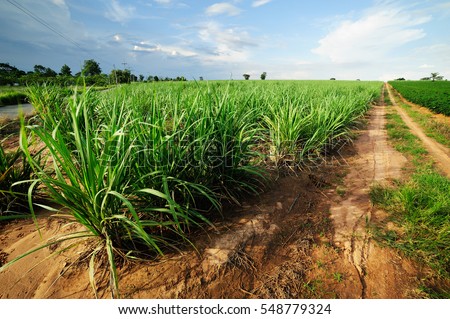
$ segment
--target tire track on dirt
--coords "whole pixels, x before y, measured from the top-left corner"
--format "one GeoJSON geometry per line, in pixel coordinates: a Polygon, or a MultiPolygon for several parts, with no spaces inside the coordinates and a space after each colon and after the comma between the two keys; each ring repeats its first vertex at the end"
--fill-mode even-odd
{"type": "Polygon", "coordinates": [[[408,126],[411,131],[411,133],[418,137],[423,143],[425,147],[434,159],[437,165],[440,169],[446,176],[450,178],[450,150],[425,134],[419,125],[414,122],[409,116],[397,103],[393,95],[392,90],[388,85],[387,88],[389,97],[397,112],[401,117],[404,123],[408,126]]]}
{"type": "MultiPolygon", "coordinates": [[[[374,212],[370,200],[369,194],[371,186],[375,183],[384,183],[400,177],[402,168],[406,162],[406,158],[391,147],[387,141],[387,133],[385,129],[385,106],[382,104],[373,106],[369,114],[369,124],[367,128],[355,142],[356,155],[350,164],[349,171],[344,180],[346,195],[340,199],[336,197],[330,210],[335,230],[333,240],[335,245],[343,250],[349,269],[355,269],[351,273],[359,278],[360,284],[359,293],[355,290],[345,297],[352,298],[367,298],[369,289],[371,295],[374,288],[372,278],[369,284],[366,279],[368,271],[367,266],[370,259],[379,258],[380,256],[372,256],[374,249],[379,249],[371,242],[371,238],[367,231],[366,226],[371,219],[374,212]]],[[[383,102],[384,91],[383,87],[382,98],[383,102]]]]}

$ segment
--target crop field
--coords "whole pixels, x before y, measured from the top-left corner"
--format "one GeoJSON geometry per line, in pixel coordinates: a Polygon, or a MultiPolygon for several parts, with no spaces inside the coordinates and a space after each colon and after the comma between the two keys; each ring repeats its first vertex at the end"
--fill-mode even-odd
{"type": "Polygon", "coordinates": [[[1,44],[0,81],[0,311],[6,317],[30,317],[41,311],[49,319],[61,317],[60,305],[46,302],[27,307],[28,299],[49,300],[125,299],[113,302],[117,307],[105,310],[105,302],[89,301],[89,307],[70,307],[72,317],[104,316],[107,310],[125,314],[203,316],[237,316],[323,314],[342,316],[342,299],[420,300],[443,299],[439,303],[396,302],[395,307],[359,307],[352,302],[351,317],[368,313],[390,317],[441,316],[450,297],[450,81],[448,34],[450,1],[405,1],[296,1],[250,0],[246,1],[114,0],[90,1],[0,0],[1,44]],[[156,300],[148,305],[125,302],[130,299],[156,300]]]}
{"type": "Polygon", "coordinates": [[[67,96],[67,90],[49,86],[30,87],[28,95],[38,114],[29,124],[23,120],[20,139],[21,149],[11,156],[6,150],[0,153],[4,172],[15,172],[16,180],[12,178],[2,184],[1,218],[6,219],[17,214],[27,206],[36,207],[42,198],[52,203],[43,207],[67,211],[71,217],[85,226],[86,230],[59,238],[54,242],[92,237],[99,238],[99,245],[93,249],[93,256],[103,250],[107,254],[113,287],[117,294],[118,279],[115,271],[117,256],[132,258],[148,258],[177,248],[182,243],[190,243],[189,235],[191,230],[209,224],[221,214],[221,207],[224,202],[239,203],[244,196],[261,193],[272,171],[279,169],[300,170],[314,162],[336,143],[348,140],[350,130],[380,95],[381,82],[313,81],[269,81],[263,82],[220,81],[214,82],[155,83],[127,85],[104,91],[86,90],[67,96]],[[20,168],[10,164],[22,160],[27,173],[21,175],[20,168]],[[12,206],[11,198],[21,204],[12,206]],[[28,176],[25,180],[20,180],[20,176],[28,176]]]}
{"type": "Polygon", "coordinates": [[[17,90],[0,90],[0,107],[7,105],[12,105],[16,104],[25,103],[26,101],[26,94],[17,90]]]}
{"type": "Polygon", "coordinates": [[[441,113],[448,116],[450,115],[450,83],[447,81],[390,81],[389,83],[408,100],[412,102],[426,107],[437,113],[441,113]]]}

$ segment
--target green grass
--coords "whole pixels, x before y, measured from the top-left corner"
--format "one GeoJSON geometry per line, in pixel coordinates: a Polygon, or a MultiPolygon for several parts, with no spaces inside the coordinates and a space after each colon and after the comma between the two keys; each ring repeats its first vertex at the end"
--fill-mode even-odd
{"type": "MultiPolygon", "coordinates": [[[[423,155],[429,154],[426,150],[421,144],[419,138],[418,138],[410,132],[408,127],[404,123],[401,118],[397,113],[391,113],[387,115],[388,122],[386,126],[389,138],[394,141],[394,145],[395,149],[403,153],[409,154],[415,166],[425,166],[423,155]]],[[[428,166],[432,165],[428,161],[428,166]]]]}
{"type": "Polygon", "coordinates": [[[300,167],[306,164],[311,156],[319,156],[335,142],[349,138],[349,128],[354,125],[370,106],[370,102],[379,97],[380,82],[299,81],[223,82],[207,82],[157,83],[121,86],[101,93],[92,89],[72,90],[46,85],[29,89],[28,95],[37,112],[34,125],[21,125],[21,148],[36,175],[34,182],[39,183],[54,207],[61,207],[74,219],[85,226],[86,230],[56,240],[96,238],[98,245],[91,252],[91,274],[96,260],[102,255],[107,256],[113,297],[119,296],[119,280],[116,267],[118,258],[148,259],[191,244],[189,236],[192,229],[202,227],[221,216],[221,206],[224,201],[239,203],[242,197],[261,192],[268,177],[267,170],[286,165],[300,167]],[[29,146],[29,138],[38,138],[43,144],[42,154],[48,154],[44,161],[36,160],[29,146]]]}
{"type": "Polygon", "coordinates": [[[2,106],[19,104],[26,103],[27,101],[27,96],[26,94],[22,92],[11,91],[7,91],[5,92],[1,92],[0,95],[0,107],[2,106]]]}
{"type": "Polygon", "coordinates": [[[424,114],[420,112],[416,111],[410,106],[400,102],[401,107],[406,111],[411,118],[423,128],[426,134],[430,137],[434,139],[438,142],[450,148],[450,125],[446,123],[441,122],[434,120],[430,114],[424,114]]]}
{"type": "Polygon", "coordinates": [[[418,173],[413,175],[411,180],[392,189],[386,189],[376,188],[372,190],[372,199],[375,204],[390,212],[393,218],[404,227],[405,235],[391,231],[385,233],[384,238],[389,244],[400,249],[409,255],[418,258],[437,270],[439,274],[446,277],[450,277],[450,196],[450,180],[434,172],[418,173]]]}
{"type": "Polygon", "coordinates": [[[2,93],[11,92],[25,93],[27,89],[25,86],[0,86],[0,96],[2,93]]]}
{"type": "Polygon", "coordinates": [[[336,282],[341,283],[344,279],[344,275],[338,272],[334,272],[336,273],[333,273],[333,277],[336,282]]]}

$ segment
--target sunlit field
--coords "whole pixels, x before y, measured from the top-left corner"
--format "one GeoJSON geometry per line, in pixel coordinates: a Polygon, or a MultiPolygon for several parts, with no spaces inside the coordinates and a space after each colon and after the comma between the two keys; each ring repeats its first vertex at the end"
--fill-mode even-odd
{"type": "MultiPolygon", "coordinates": [[[[322,156],[325,150],[349,139],[349,131],[368,109],[372,101],[379,97],[381,82],[299,81],[218,81],[214,82],[174,82],[135,84],[116,87],[105,91],[95,91],[88,88],[68,94],[68,90],[53,86],[38,86],[29,88],[28,97],[38,113],[30,124],[23,120],[20,139],[21,157],[32,169],[30,188],[15,195],[32,208],[39,204],[38,198],[48,198],[53,209],[64,210],[73,218],[86,227],[86,231],[78,232],[57,240],[92,237],[99,239],[93,255],[104,249],[108,255],[113,287],[117,290],[115,263],[117,256],[129,258],[144,258],[175,249],[182,243],[189,243],[189,230],[207,225],[220,213],[223,202],[238,203],[245,196],[261,193],[270,177],[270,171],[282,169],[301,170],[322,156]]],[[[22,180],[12,180],[3,189],[23,184],[22,180]]],[[[8,206],[11,213],[1,213],[6,216],[14,213],[14,209],[8,206]]]]}

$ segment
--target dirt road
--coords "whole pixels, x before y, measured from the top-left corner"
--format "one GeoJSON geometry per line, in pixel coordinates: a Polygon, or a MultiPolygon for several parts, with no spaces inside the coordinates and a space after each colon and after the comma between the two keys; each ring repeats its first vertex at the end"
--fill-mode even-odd
{"type": "Polygon", "coordinates": [[[409,116],[401,107],[399,107],[393,95],[392,90],[389,86],[386,86],[389,94],[390,99],[395,108],[397,112],[405,123],[409,128],[413,134],[417,136],[423,143],[425,147],[430,154],[435,160],[436,164],[439,168],[446,176],[450,178],[450,150],[433,139],[428,137],[423,131],[409,116]]]}
{"type": "Polygon", "coordinates": [[[393,180],[401,177],[402,168],[406,163],[405,157],[390,146],[387,141],[387,133],[385,127],[385,121],[386,107],[381,104],[373,107],[369,114],[369,124],[367,128],[355,142],[355,146],[357,153],[351,160],[348,173],[344,180],[345,194],[342,199],[336,196],[330,210],[334,228],[334,244],[343,249],[348,275],[359,279],[359,284],[348,286],[338,293],[341,298],[404,298],[411,297],[417,284],[419,270],[411,263],[400,257],[397,253],[390,249],[380,247],[373,241],[367,227],[369,222],[385,218],[385,213],[372,207],[369,196],[370,187],[375,184],[388,184],[393,180]]]}

